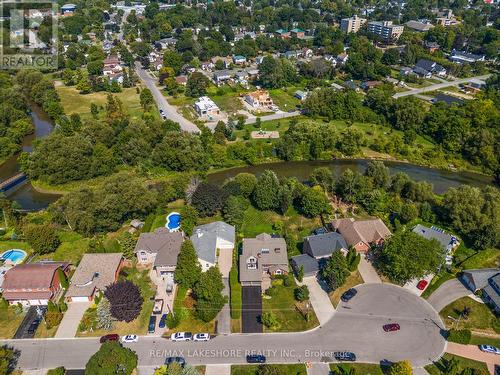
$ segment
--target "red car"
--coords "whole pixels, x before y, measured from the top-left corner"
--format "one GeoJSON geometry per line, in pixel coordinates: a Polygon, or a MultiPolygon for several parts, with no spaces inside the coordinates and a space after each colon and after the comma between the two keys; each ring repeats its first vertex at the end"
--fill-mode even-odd
{"type": "Polygon", "coordinates": [[[106,335],[101,337],[100,339],[100,343],[102,343],[110,341],[119,341],[119,337],[120,338],[118,334],[108,334],[106,335]]]}
{"type": "Polygon", "coordinates": [[[429,283],[425,280],[420,280],[417,285],[417,289],[422,290],[424,290],[428,284],[429,283]]]}
{"type": "Polygon", "coordinates": [[[396,331],[400,330],[400,325],[396,323],[391,323],[393,324],[387,324],[383,326],[383,330],[386,332],[389,332],[396,331]]]}

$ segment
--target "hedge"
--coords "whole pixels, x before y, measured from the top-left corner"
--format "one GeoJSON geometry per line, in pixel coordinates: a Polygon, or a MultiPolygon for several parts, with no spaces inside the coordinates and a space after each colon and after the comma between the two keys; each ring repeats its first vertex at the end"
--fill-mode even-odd
{"type": "Polygon", "coordinates": [[[232,266],[229,276],[230,286],[230,314],[232,319],[238,319],[241,317],[242,303],[242,290],[241,285],[238,281],[238,273],[237,269],[235,265],[232,266]]]}
{"type": "Polygon", "coordinates": [[[471,339],[471,331],[469,330],[455,330],[451,329],[453,330],[448,331],[448,335],[447,339],[448,341],[466,345],[470,343],[471,339]]]}

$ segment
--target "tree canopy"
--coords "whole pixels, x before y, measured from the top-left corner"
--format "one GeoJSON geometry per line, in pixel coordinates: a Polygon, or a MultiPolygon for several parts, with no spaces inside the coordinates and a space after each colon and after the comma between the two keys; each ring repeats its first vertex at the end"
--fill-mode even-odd
{"type": "Polygon", "coordinates": [[[107,341],[101,345],[100,349],[94,354],[92,356],[87,363],[85,369],[85,374],[108,375],[113,375],[117,373],[122,373],[128,375],[130,375],[137,366],[138,360],[137,354],[131,349],[123,347],[119,342],[107,341]]]}

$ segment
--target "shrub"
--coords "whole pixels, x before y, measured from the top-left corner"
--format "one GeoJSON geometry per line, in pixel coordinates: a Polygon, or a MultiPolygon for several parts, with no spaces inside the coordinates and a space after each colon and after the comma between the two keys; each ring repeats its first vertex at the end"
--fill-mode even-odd
{"type": "Polygon", "coordinates": [[[48,329],[55,327],[59,325],[63,317],[63,313],[56,311],[48,311],[45,315],[45,320],[47,328],[48,329]]]}
{"type": "Polygon", "coordinates": [[[48,370],[47,375],[64,375],[66,374],[66,370],[65,367],[56,367],[58,368],[48,370]]]}
{"type": "Polygon", "coordinates": [[[448,341],[466,345],[470,343],[471,339],[471,331],[469,330],[455,330],[451,329],[453,330],[448,331],[447,341],[448,339],[448,341]]]}
{"type": "Polygon", "coordinates": [[[309,297],[309,290],[307,286],[305,285],[302,286],[294,289],[294,296],[297,301],[301,302],[307,300],[309,297]]]}
{"type": "Polygon", "coordinates": [[[266,312],[262,314],[261,318],[262,324],[264,324],[266,327],[271,328],[278,327],[279,325],[278,319],[276,317],[274,313],[270,312],[266,312]]]}
{"type": "Polygon", "coordinates": [[[175,314],[169,314],[167,315],[166,324],[169,329],[171,329],[175,328],[179,325],[180,321],[180,317],[178,313],[173,313],[175,314]]]}
{"type": "Polygon", "coordinates": [[[232,319],[238,319],[241,317],[242,301],[242,290],[241,285],[238,281],[238,274],[236,266],[233,265],[229,275],[230,281],[230,310],[232,319]]]}
{"type": "Polygon", "coordinates": [[[289,287],[294,286],[293,274],[291,273],[290,273],[284,277],[283,280],[283,284],[285,287],[289,287]]]}

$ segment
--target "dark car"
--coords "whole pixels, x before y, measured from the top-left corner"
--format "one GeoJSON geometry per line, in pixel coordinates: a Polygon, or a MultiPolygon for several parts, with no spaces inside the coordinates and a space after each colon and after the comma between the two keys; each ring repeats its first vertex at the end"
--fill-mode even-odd
{"type": "Polygon", "coordinates": [[[39,319],[35,319],[30,325],[27,330],[27,333],[30,334],[34,334],[36,331],[40,323],[40,321],[39,319]]]}
{"type": "Polygon", "coordinates": [[[265,363],[266,361],[266,357],[263,355],[247,355],[246,357],[247,363],[265,363]]]}
{"type": "Polygon", "coordinates": [[[156,328],[156,316],[152,315],[150,318],[150,320],[148,326],[148,332],[150,333],[154,333],[156,328]]]}
{"type": "Polygon", "coordinates": [[[159,324],[159,328],[165,328],[166,324],[167,314],[163,314],[160,319],[159,324]]]}
{"type": "Polygon", "coordinates": [[[344,351],[342,352],[334,352],[334,358],[338,361],[348,361],[352,362],[356,361],[356,355],[352,352],[344,351]]]}
{"type": "Polygon", "coordinates": [[[351,288],[342,294],[341,299],[343,302],[347,302],[353,298],[357,293],[357,290],[353,288],[351,288]]]}
{"type": "Polygon", "coordinates": [[[182,357],[167,357],[164,364],[168,366],[169,365],[173,363],[177,363],[182,367],[184,367],[186,363],[185,359],[182,357]]]}
{"type": "Polygon", "coordinates": [[[102,343],[110,341],[119,341],[119,335],[117,334],[109,334],[102,336],[100,339],[100,343],[102,343]]]}
{"type": "Polygon", "coordinates": [[[400,329],[400,325],[396,323],[390,323],[392,324],[387,324],[383,326],[383,330],[386,332],[399,331],[400,329]]]}

